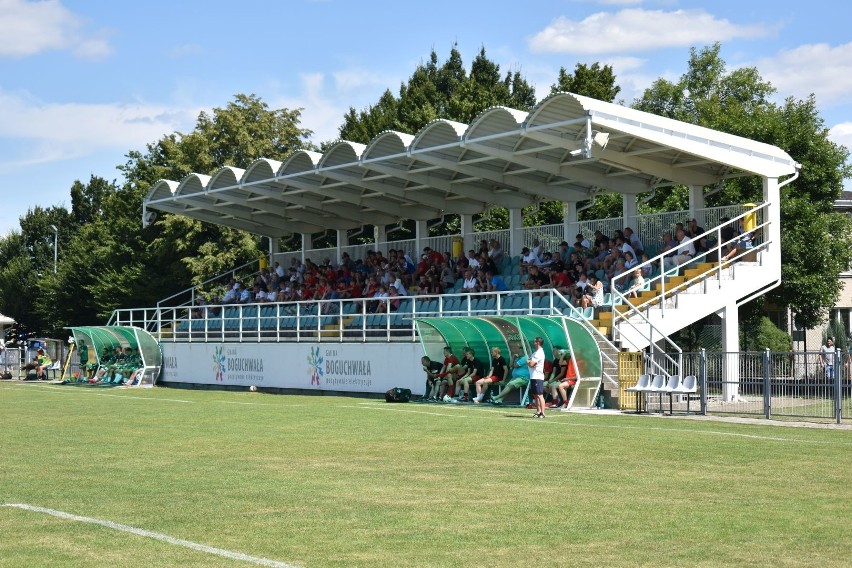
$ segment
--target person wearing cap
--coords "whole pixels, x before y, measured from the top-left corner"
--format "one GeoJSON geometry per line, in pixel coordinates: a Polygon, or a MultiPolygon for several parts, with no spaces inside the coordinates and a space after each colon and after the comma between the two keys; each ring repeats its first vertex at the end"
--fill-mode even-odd
{"type": "Polygon", "coordinates": [[[527,364],[530,368],[530,392],[533,396],[536,412],[533,416],[536,418],[545,418],[544,410],[545,406],[544,397],[544,372],[545,356],[543,348],[544,341],[542,337],[538,336],[533,339],[533,352],[528,359],[527,364]]]}

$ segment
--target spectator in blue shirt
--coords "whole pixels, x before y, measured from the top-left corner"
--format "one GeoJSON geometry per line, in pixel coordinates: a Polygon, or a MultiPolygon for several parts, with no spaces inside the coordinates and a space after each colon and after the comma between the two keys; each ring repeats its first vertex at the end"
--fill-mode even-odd
{"type": "Polygon", "coordinates": [[[501,276],[495,274],[490,270],[486,272],[487,291],[494,292],[503,292],[509,290],[505,282],[501,276]]]}

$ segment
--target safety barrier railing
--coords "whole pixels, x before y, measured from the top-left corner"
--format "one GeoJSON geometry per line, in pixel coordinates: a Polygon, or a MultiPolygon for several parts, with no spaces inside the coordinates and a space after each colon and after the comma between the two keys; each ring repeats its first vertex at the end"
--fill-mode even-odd
{"type": "Polygon", "coordinates": [[[169,307],[115,310],[112,320],[115,325],[131,325],[149,330],[160,340],[213,341],[318,341],[322,342],[345,341],[415,341],[417,336],[413,318],[473,315],[574,315],[579,319],[581,313],[575,312],[571,302],[554,289],[461,294],[427,295],[289,302],[169,307]]]}
{"type": "MultiPolygon", "coordinates": [[[[700,413],[771,419],[815,420],[839,423],[852,420],[852,357],[845,352],[824,353],[813,351],[776,352],[767,350],[754,352],[723,352],[703,351],[683,354],[682,378],[694,374],[698,379],[699,391],[695,396],[701,401],[697,409],[700,413]]],[[[651,392],[647,397],[647,411],[668,411],[668,400],[651,392]]],[[[676,410],[685,410],[685,404],[680,402],[672,407],[676,410]]]]}

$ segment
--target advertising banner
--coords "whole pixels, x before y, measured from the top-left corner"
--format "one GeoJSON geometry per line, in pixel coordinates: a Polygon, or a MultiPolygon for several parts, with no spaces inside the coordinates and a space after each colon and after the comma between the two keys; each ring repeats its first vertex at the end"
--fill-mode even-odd
{"type": "Polygon", "coordinates": [[[425,378],[420,361],[422,350],[418,343],[395,344],[331,343],[163,343],[161,345],[163,354],[163,369],[160,381],[229,386],[256,386],[260,388],[308,389],[353,392],[383,393],[394,387],[410,388],[414,394],[422,394],[425,387],[425,378]]]}

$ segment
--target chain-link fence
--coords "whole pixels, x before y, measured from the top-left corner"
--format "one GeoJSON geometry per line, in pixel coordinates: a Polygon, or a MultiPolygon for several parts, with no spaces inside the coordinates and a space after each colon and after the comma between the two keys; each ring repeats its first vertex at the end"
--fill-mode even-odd
{"type": "MultiPolygon", "coordinates": [[[[773,418],[790,418],[832,421],[839,423],[852,419],[852,357],[842,352],[739,352],[731,353],[702,351],[697,353],[683,353],[680,374],[684,377],[691,375],[697,377],[698,390],[693,396],[679,394],[669,395],[664,388],[644,393],[648,412],[685,411],[689,401],[700,413],[773,418]]],[[[670,375],[677,372],[668,360],[655,362],[647,361],[648,373],[670,375]]]]}

